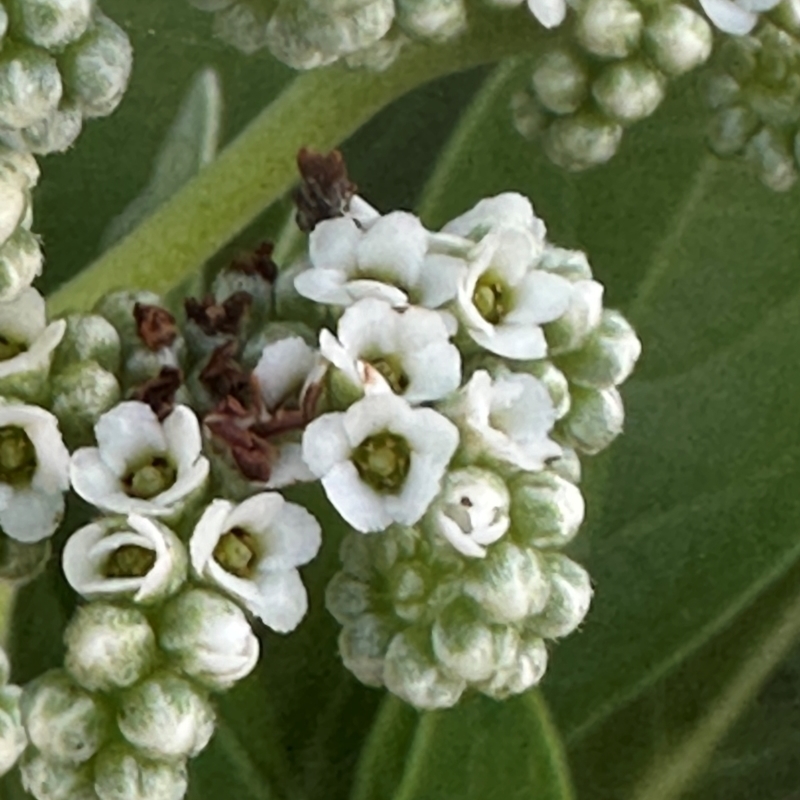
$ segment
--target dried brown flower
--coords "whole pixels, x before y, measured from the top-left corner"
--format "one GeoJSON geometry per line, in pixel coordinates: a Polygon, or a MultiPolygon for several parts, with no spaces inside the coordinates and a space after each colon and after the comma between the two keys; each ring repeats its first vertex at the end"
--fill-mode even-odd
{"type": "Polygon", "coordinates": [[[170,312],[160,306],[144,304],[136,302],[133,312],[138,334],[148,349],[155,351],[172,345],[177,337],[178,331],[175,318],[170,312]]]}
{"type": "Polygon", "coordinates": [[[344,215],[348,208],[350,200],[357,192],[357,186],[349,180],[346,164],[340,151],[334,150],[327,154],[321,154],[304,147],[298,153],[297,162],[301,177],[301,184],[292,196],[297,208],[296,219],[298,227],[305,232],[311,232],[319,222],[344,215]]]}

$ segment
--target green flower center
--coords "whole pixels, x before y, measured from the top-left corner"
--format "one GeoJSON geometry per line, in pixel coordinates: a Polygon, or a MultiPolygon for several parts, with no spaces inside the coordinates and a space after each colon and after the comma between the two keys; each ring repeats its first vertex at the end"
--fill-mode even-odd
{"type": "Polygon", "coordinates": [[[487,272],[478,280],[473,295],[473,302],[477,310],[486,321],[494,325],[499,323],[510,309],[511,303],[511,292],[508,286],[495,274],[487,272]]]}
{"type": "Polygon", "coordinates": [[[362,480],[379,493],[385,494],[398,492],[402,487],[409,472],[411,451],[405,439],[390,432],[383,432],[367,438],[353,451],[352,460],[362,480]]]}
{"type": "Polygon", "coordinates": [[[109,578],[129,578],[144,577],[153,567],[156,561],[156,555],[153,550],[135,545],[124,545],[116,550],[109,558],[106,563],[104,569],[105,576],[109,578]]]}
{"type": "Polygon", "coordinates": [[[29,485],[37,466],[37,460],[35,448],[30,438],[22,428],[14,426],[0,427],[0,482],[15,486],[29,485]]]}
{"type": "Polygon", "coordinates": [[[23,342],[19,342],[4,335],[0,334],[0,361],[4,361],[9,360],[24,352],[28,349],[26,344],[23,342]]]}
{"type": "Polygon", "coordinates": [[[213,552],[214,559],[228,572],[241,578],[248,578],[252,577],[259,555],[258,543],[254,536],[244,529],[236,527],[221,536],[213,552]]]}
{"type": "Polygon", "coordinates": [[[143,464],[129,471],[122,481],[128,496],[143,499],[150,499],[164,492],[175,483],[177,471],[173,465],[163,456],[155,456],[143,464]]]}
{"type": "Polygon", "coordinates": [[[383,356],[370,361],[371,366],[379,372],[384,377],[394,393],[400,395],[404,393],[409,386],[410,380],[404,371],[400,362],[396,357],[390,356],[383,356]]]}

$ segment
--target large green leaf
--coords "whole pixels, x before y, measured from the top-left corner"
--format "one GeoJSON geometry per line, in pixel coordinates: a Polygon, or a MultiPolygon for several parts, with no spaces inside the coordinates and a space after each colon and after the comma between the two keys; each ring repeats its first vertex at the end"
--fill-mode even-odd
{"type": "Polygon", "coordinates": [[[798,194],[773,195],[740,169],[711,160],[703,143],[701,111],[691,83],[684,82],[651,120],[626,134],[621,153],[607,165],[585,174],[568,176],[549,165],[538,150],[515,135],[508,123],[509,92],[527,77],[527,65],[491,83],[491,95],[480,99],[427,191],[423,207],[430,224],[439,224],[487,194],[513,188],[528,194],[548,223],[553,241],[586,249],[599,279],[607,284],[607,304],[625,309],[641,332],[645,354],[637,374],[623,390],[628,412],[626,434],[602,456],[587,464],[585,486],[590,518],[574,552],[591,569],[597,597],[584,629],[556,649],[544,689],[569,740],[580,735],[681,661],[781,575],[800,556],[798,493],[800,432],[795,409],[800,386],[794,364],[800,341],[800,320],[796,312],[800,242],[797,233],[798,194]]]}
{"type": "Polygon", "coordinates": [[[501,703],[477,695],[463,701],[455,709],[417,714],[395,698],[387,698],[365,749],[359,768],[351,800],[529,800],[570,800],[573,795],[560,740],[550,721],[544,701],[538,693],[533,692],[501,703]]]}

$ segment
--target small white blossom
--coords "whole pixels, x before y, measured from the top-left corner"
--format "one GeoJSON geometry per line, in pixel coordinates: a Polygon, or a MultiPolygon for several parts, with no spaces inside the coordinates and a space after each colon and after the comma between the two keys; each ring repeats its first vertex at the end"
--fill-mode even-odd
{"type": "Polygon", "coordinates": [[[264,492],[235,505],[227,500],[215,500],[206,510],[194,530],[189,544],[192,567],[198,576],[218,586],[241,603],[270,627],[279,632],[290,632],[298,625],[307,611],[308,603],[306,591],[297,568],[313,559],[321,546],[321,529],[315,518],[303,507],[286,501],[278,493],[264,492]]]}
{"type": "Polygon", "coordinates": [[[213,690],[226,690],[250,673],[259,661],[259,642],[243,612],[234,602],[212,591],[196,588],[184,592],[165,606],[161,613],[158,637],[160,647],[183,672],[213,690]]]}
{"type": "Polygon", "coordinates": [[[556,420],[556,412],[550,395],[542,382],[528,374],[506,372],[493,379],[488,372],[479,369],[461,390],[442,405],[441,410],[458,424],[462,432],[463,459],[469,462],[496,464],[514,470],[535,471],[543,469],[547,460],[561,455],[561,447],[549,437],[556,420]]]}
{"type": "Polygon", "coordinates": [[[364,297],[381,299],[394,306],[404,306],[411,301],[432,309],[441,306],[455,295],[455,283],[464,266],[463,261],[456,256],[440,252],[443,244],[437,236],[427,231],[417,217],[409,213],[397,211],[371,220],[365,225],[348,216],[323,221],[316,226],[309,239],[310,268],[295,277],[295,287],[300,294],[319,303],[346,306],[364,297]]]}
{"type": "Polygon", "coordinates": [[[460,552],[469,557],[482,558],[486,556],[486,547],[499,540],[508,530],[510,523],[509,515],[510,495],[504,481],[493,473],[476,468],[468,468],[447,473],[441,493],[434,502],[426,515],[425,522],[435,534],[442,536],[460,552]]]}
{"type": "Polygon", "coordinates": [[[369,395],[350,406],[347,411],[323,415],[308,426],[303,437],[303,456],[312,472],[320,478],[328,497],[345,520],[361,532],[380,531],[395,522],[411,526],[420,519],[438,492],[441,481],[458,444],[458,431],[450,421],[431,409],[411,407],[405,400],[392,394],[369,395]]]}
{"type": "Polygon", "coordinates": [[[545,246],[546,228],[544,221],[537,216],[529,199],[518,193],[508,192],[481,200],[470,210],[448,222],[442,229],[444,233],[466,238],[476,242],[480,241],[486,234],[511,229],[526,233],[536,256],[542,253],[545,246]]]}
{"type": "Polygon", "coordinates": [[[413,307],[402,310],[393,309],[386,301],[368,298],[359,301],[347,309],[338,322],[338,341],[327,329],[320,332],[320,348],[323,355],[355,386],[364,393],[390,391],[403,396],[412,405],[440,399],[459,387],[461,376],[461,359],[458,349],[449,341],[450,331],[442,314],[425,308],[413,307]]]}
{"type": "Polygon", "coordinates": [[[73,487],[82,498],[105,511],[122,514],[137,513],[146,516],[166,517],[178,515],[187,499],[203,487],[208,477],[209,462],[201,453],[202,444],[199,423],[193,411],[185,406],[177,406],[162,423],[149,406],[136,400],[121,403],[101,417],[94,428],[98,446],[78,449],[72,456],[70,471],[73,487]]]}
{"type": "Polygon", "coordinates": [[[755,26],[759,17],[759,13],[769,11],[779,4],[780,0],[700,0],[703,9],[713,24],[723,32],[735,35],[747,35],[755,26]]]}
{"type": "Polygon", "coordinates": [[[0,404],[0,529],[11,538],[28,543],[37,542],[52,535],[60,522],[64,509],[63,493],[69,488],[69,454],[62,440],[55,416],[38,407],[14,403],[0,404]]]}
{"type": "Polygon", "coordinates": [[[106,598],[131,598],[134,602],[144,604],[156,602],[177,591],[186,577],[188,558],[183,544],[172,531],[159,523],[137,514],[130,514],[126,521],[119,519],[103,519],[85,526],[73,533],[64,547],[62,562],[65,577],[75,591],[89,599],[106,598]]]}
{"type": "Polygon", "coordinates": [[[543,26],[547,28],[553,28],[559,26],[564,20],[566,15],[567,5],[566,0],[487,0],[488,4],[500,7],[512,7],[519,6],[526,2],[527,6],[530,11],[543,26]]]}

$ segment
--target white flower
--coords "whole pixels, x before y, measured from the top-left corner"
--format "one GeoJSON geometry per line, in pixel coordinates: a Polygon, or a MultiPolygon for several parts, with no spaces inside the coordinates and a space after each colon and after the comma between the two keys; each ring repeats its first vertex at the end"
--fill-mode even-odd
{"type": "Polygon", "coordinates": [[[365,225],[348,216],[323,221],[316,226],[309,239],[310,268],[295,277],[295,287],[300,294],[319,303],[346,306],[364,297],[382,299],[395,307],[414,302],[429,308],[437,308],[455,296],[455,281],[465,265],[458,257],[433,250],[443,248],[436,235],[428,232],[417,217],[409,213],[397,211],[373,220],[365,225]]]}
{"type": "Polygon", "coordinates": [[[498,541],[508,530],[510,523],[509,515],[510,495],[504,481],[494,474],[485,470],[472,467],[447,473],[441,493],[436,499],[426,515],[425,522],[432,532],[443,537],[460,552],[469,557],[482,558],[486,556],[486,546],[498,541]]]}
{"type": "Polygon", "coordinates": [[[363,299],[347,309],[338,322],[338,341],[327,329],[320,332],[320,347],[322,354],[363,392],[392,391],[414,404],[440,399],[459,387],[461,376],[461,361],[459,351],[449,340],[450,332],[441,313],[418,307],[396,310],[383,300],[363,299]]]}
{"type": "Polygon", "coordinates": [[[178,515],[188,497],[202,488],[208,478],[209,462],[201,453],[201,436],[198,420],[190,408],[178,405],[162,423],[147,404],[135,401],[122,402],[101,417],[95,426],[95,434],[98,446],[82,448],[74,452],[70,465],[70,474],[74,490],[84,499],[102,510],[115,513],[165,517],[178,515]]]}
{"type": "Polygon", "coordinates": [[[63,493],[69,488],[69,454],[62,440],[55,416],[38,407],[14,403],[0,404],[0,529],[11,538],[28,543],[36,542],[51,536],[60,522],[64,509],[63,493]]]}
{"type": "Polygon", "coordinates": [[[529,199],[519,193],[507,192],[480,201],[470,210],[448,222],[442,229],[443,233],[464,237],[476,242],[483,238],[486,234],[508,229],[526,233],[537,256],[542,252],[545,246],[546,228],[545,223],[537,216],[529,199]]]}
{"type": "Polygon", "coordinates": [[[403,399],[392,394],[367,395],[344,412],[326,414],[308,425],[303,438],[303,456],[312,472],[320,478],[328,497],[344,519],[361,532],[380,531],[395,522],[411,526],[420,519],[437,493],[447,466],[458,444],[458,431],[452,423],[431,409],[413,408],[403,399]]]}
{"type": "Polygon", "coordinates": [[[461,390],[441,406],[441,411],[456,422],[462,430],[463,457],[466,461],[494,464],[515,470],[534,471],[543,469],[547,460],[562,455],[561,447],[548,437],[556,420],[556,412],[546,387],[532,375],[508,372],[493,379],[488,372],[479,369],[461,390]]]}
{"type": "Polygon", "coordinates": [[[703,9],[713,24],[723,32],[735,35],[746,35],[754,28],[758,20],[759,13],[768,11],[779,4],[780,0],[700,0],[703,9]]]}
{"type": "Polygon", "coordinates": [[[183,544],[171,530],[152,520],[137,514],[130,514],[126,521],[119,519],[103,519],[80,528],[68,539],[63,552],[62,561],[65,577],[74,590],[88,599],[122,597],[144,604],[156,602],[177,591],[186,577],[188,558],[183,544]]]}
{"type": "Polygon", "coordinates": [[[278,493],[264,492],[235,505],[227,500],[214,500],[206,510],[194,530],[189,544],[192,567],[198,576],[218,586],[240,602],[272,629],[282,633],[293,630],[301,621],[307,610],[308,603],[306,591],[297,568],[313,559],[321,546],[321,529],[315,518],[303,507],[286,501],[278,493]]]}
{"type": "Polygon", "coordinates": [[[234,602],[212,591],[195,588],[182,593],[162,609],[158,638],[161,649],[188,675],[213,690],[226,690],[252,671],[259,658],[259,642],[243,612],[234,602]]]}
{"type": "Polygon", "coordinates": [[[66,322],[60,319],[47,325],[45,302],[40,293],[32,288],[26,288],[12,302],[0,303],[0,386],[9,389],[4,394],[26,392],[24,381],[30,382],[33,373],[41,379],[46,378],[54,351],[63,338],[66,328],[66,322]]]}

